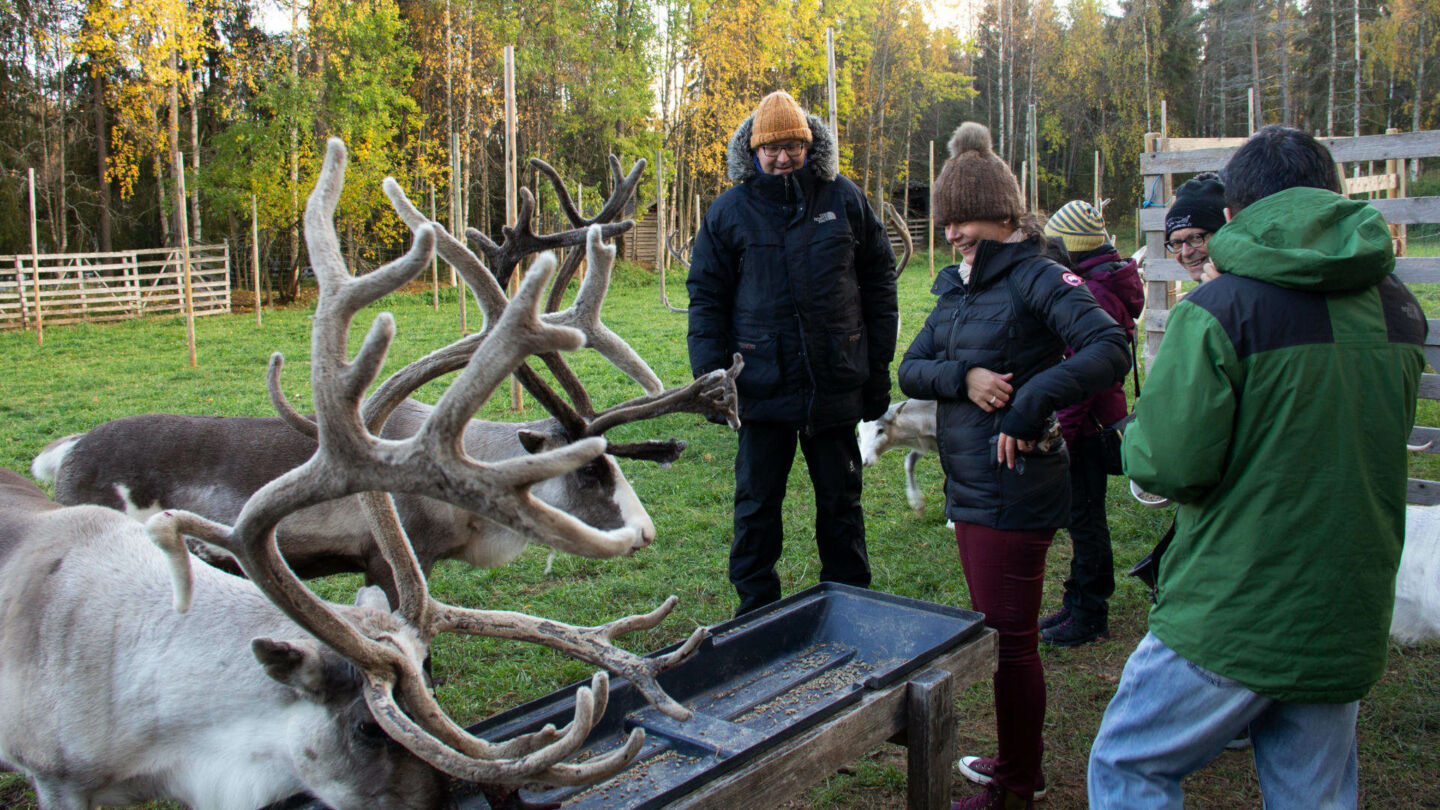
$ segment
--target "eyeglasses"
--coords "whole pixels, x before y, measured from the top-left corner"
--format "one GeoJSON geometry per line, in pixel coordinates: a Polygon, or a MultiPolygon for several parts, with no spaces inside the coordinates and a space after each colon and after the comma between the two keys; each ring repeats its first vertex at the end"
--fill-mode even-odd
{"type": "Polygon", "coordinates": [[[1168,253],[1176,255],[1180,254],[1183,247],[1187,245],[1193,250],[1199,250],[1205,247],[1211,235],[1210,231],[1204,233],[1196,234],[1183,239],[1171,240],[1163,243],[1168,253]]]}
{"type": "Polygon", "coordinates": [[[798,157],[805,151],[807,144],[800,142],[789,142],[791,143],[768,144],[761,145],[759,149],[766,157],[778,157],[782,151],[792,158],[798,157]]]}

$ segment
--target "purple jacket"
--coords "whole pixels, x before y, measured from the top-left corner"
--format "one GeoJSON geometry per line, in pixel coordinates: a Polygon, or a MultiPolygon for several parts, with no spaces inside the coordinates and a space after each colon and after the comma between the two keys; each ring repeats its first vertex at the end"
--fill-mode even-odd
{"type": "MultiPolygon", "coordinates": [[[[1097,302],[1124,330],[1128,341],[1134,342],[1135,320],[1143,310],[1144,295],[1136,261],[1120,256],[1111,245],[1107,244],[1075,258],[1074,271],[1085,279],[1088,288],[1097,302]]],[[[1099,425],[1111,425],[1128,414],[1123,379],[1092,397],[1057,412],[1064,436],[1068,441],[1080,436],[1091,436],[1099,433],[1099,425]]],[[[1074,351],[1067,346],[1064,356],[1069,357],[1074,351]]]]}

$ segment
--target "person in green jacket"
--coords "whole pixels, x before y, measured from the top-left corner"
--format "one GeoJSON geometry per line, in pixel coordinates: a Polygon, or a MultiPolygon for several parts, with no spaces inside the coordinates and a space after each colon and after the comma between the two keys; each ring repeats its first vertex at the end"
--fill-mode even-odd
{"type": "Polygon", "coordinates": [[[1209,254],[1223,275],[1192,291],[1175,307],[1123,444],[1125,474],[1143,489],[1178,502],[1175,537],[1159,563],[1158,594],[1146,635],[1129,659],[1090,753],[1088,789],[1092,808],[1180,808],[1184,802],[1180,779],[1207,763],[1248,726],[1266,808],[1355,808],[1358,800],[1355,730],[1358,702],[1383,674],[1396,571],[1402,551],[1407,480],[1406,440],[1413,424],[1427,325],[1416,298],[1393,276],[1394,258],[1388,226],[1374,207],[1341,196],[1334,161],[1321,143],[1296,129],[1272,125],[1258,131],[1235,153],[1222,174],[1229,222],[1209,240],[1209,254]]]}

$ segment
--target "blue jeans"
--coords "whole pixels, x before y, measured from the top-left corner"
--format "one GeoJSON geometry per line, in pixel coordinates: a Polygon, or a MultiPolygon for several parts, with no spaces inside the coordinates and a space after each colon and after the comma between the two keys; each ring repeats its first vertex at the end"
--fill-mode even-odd
{"type": "Polygon", "coordinates": [[[1126,663],[1117,693],[1107,708],[1090,755],[1087,787],[1091,808],[1182,808],[1181,780],[1219,755],[1227,742],[1249,727],[1261,790],[1268,810],[1352,810],[1357,806],[1358,774],[1355,728],[1359,704],[1307,704],[1282,702],[1258,695],[1238,683],[1192,664],[1148,632],[1126,663]]]}

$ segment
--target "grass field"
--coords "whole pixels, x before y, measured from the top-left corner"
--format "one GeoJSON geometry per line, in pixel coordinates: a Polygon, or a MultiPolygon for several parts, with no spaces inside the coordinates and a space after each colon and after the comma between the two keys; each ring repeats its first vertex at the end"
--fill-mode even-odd
{"type": "MultiPolygon", "coordinates": [[[[124,415],[155,411],[232,415],[271,415],[262,380],[269,352],[285,353],[284,388],[299,409],[307,409],[309,308],[267,311],[261,328],[246,311],[197,321],[199,368],[188,368],[183,321],[172,319],[47,329],[43,349],[29,333],[0,333],[5,368],[0,384],[0,466],[26,472],[34,455],[51,439],[124,415]]],[[[683,414],[619,430],[611,438],[679,437],[691,446],[669,470],[637,462],[621,462],[659,529],[655,544],[629,558],[595,561],[561,556],[545,574],[546,551],[538,547],[502,570],[476,570],[448,562],[437,569],[431,587],[441,599],[469,606],[520,610],[584,625],[651,608],[673,592],[682,598],[678,609],[660,628],[621,640],[628,648],[646,652],[731,615],[736,601],[724,574],[729,541],[734,438],[728,429],[683,414]]],[[[1387,676],[1362,705],[1359,735],[1362,806],[1440,809],[1440,644],[1408,648],[1392,647],[1387,676]]],[[[1118,575],[1109,641],[1071,650],[1042,649],[1049,685],[1046,765],[1050,810],[1084,807],[1085,758],[1127,655],[1144,633],[1147,598],[1139,583],[1118,575]]],[[[867,471],[864,501],[875,589],[952,605],[969,606],[955,550],[940,508],[941,471],[932,458],[919,466],[931,503],[920,517],[906,508],[900,452],[867,471]]],[[[444,638],[434,650],[441,702],[461,721],[478,719],[586,677],[590,669],[536,647],[491,640],[444,638]]],[[[662,309],[653,276],[622,265],[607,301],[606,322],[639,349],[669,386],[689,380],[684,317],[662,309]]],[[[904,749],[886,745],[786,805],[792,808],[904,808],[904,749]]],[[[459,335],[455,293],[450,289],[438,312],[431,311],[429,292],[392,295],[381,303],[397,317],[398,335],[388,368],[392,369],[459,335]]],[[[797,460],[787,507],[787,548],[779,566],[787,594],[816,583],[818,568],[812,533],[814,507],[801,460],[797,460]]],[[[1188,780],[1189,806],[1201,808],[1259,807],[1260,798],[1249,754],[1229,752],[1188,780]]],[[[1111,478],[1109,504],[1117,571],[1123,572],[1147,551],[1168,522],[1168,511],[1142,509],[1127,495],[1123,478],[1111,478]]],[[[959,697],[961,753],[992,754],[994,727],[988,681],[959,697]]],[[[920,255],[901,279],[902,348],[932,307],[925,255],[920,255]]],[[[573,360],[601,407],[639,393],[589,352],[573,360]]],[[[1044,610],[1057,608],[1071,553],[1063,531],[1050,553],[1044,610]]],[[[0,777],[0,807],[34,807],[27,785],[16,777],[0,777]]],[[[352,575],[315,583],[329,598],[348,600],[358,582],[352,575]]],[[[507,395],[488,402],[481,416],[516,421],[543,413],[506,413],[507,395]]],[[[683,274],[670,277],[671,302],[683,306],[683,274]]],[[[1417,460],[1418,475],[1440,478],[1431,461],[1417,460]]],[[[1440,425],[1428,403],[1419,422],[1440,425]]],[[[432,402],[440,389],[433,383],[419,395],[432,402]]],[[[369,315],[357,320],[357,334],[369,326],[369,315]]],[[[469,323],[477,328],[480,316],[472,304],[469,323]]],[[[968,784],[956,784],[956,797],[970,793],[968,784]]],[[[1440,304],[1424,294],[1433,315],[1440,304]]]]}

